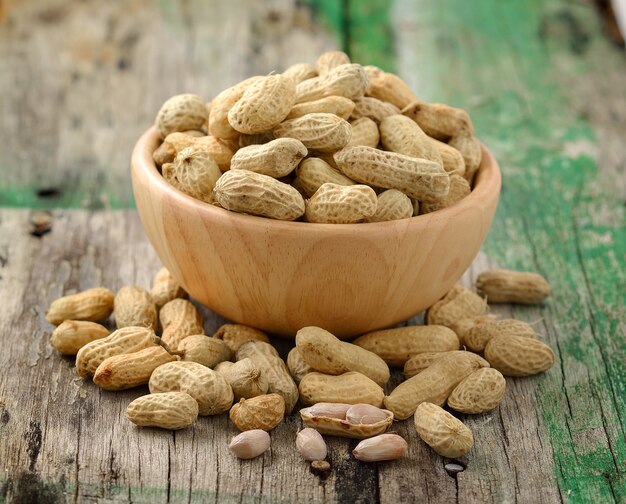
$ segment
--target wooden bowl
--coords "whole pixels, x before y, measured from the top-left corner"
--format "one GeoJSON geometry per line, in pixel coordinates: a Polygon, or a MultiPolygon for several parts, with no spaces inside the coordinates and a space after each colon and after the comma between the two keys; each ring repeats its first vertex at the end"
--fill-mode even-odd
{"type": "Polygon", "coordinates": [[[132,155],[132,182],[137,208],[146,233],[163,263],[181,283],[193,298],[227,319],[291,338],[299,328],[310,325],[323,327],[339,337],[345,338],[393,325],[409,318],[435,303],[456,283],[474,259],[489,230],[497,206],[501,181],[499,166],[489,151],[483,147],[483,162],[476,176],[474,192],[453,207],[425,215],[397,221],[361,224],[319,224],[280,221],[236,213],[201,202],[180,192],[167,183],[156,169],[151,155],[160,142],[156,131],[151,127],[137,142],[132,155]]]}

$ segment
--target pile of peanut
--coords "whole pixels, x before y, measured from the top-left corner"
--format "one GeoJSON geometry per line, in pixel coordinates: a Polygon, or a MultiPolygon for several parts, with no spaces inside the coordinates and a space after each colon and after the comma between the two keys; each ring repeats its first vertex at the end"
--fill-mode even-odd
{"type": "Polygon", "coordinates": [[[223,324],[212,337],[205,335],[201,315],[172,275],[164,267],[155,277],[150,292],[138,286],[125,286],[116,293],[101,287],[56,299],[45,313],[47,321],[57,326],[51,337],[51,345],[62,354],[76,355],[76,371],[82,378],[90,378],[101,388],[112,392],[148,384],[150,393],[131,402],[125,411],[129,420],[137,425],[176,429],[188,428],[200,416],[218,415],[228,411],[233,424],[242,432],[230,442],[230,451],[241,459],[256,458],[271,446],[268,433],[293,411],[299,401],[304,407],[298,411],[306,427],[297,433],[296,448],[319,471],[329,470],[324,434],[362,439],[353,451],[354,458],[367,462],[398,459],[406,452],[408,444],[400,435],[386,432],[394,422],[413,418],[418,436],[441,456],[455,458],[465,455],[473,446],[473,432],[444,407],[463,414],[481,414],[497,408],[505,393],[507,377],[525,377],[545,371],[554,364],[554,352],[540,340],[532,325],[516,320],[498,320],[487,312],[487,302],[539,303],[551,292],[548,283],[538,274],[493,269],[477,276],[478,293],[458,284],[426,312],[426,325],[374,331],[346,343],[320,327],[301,328],[285,363],[264,332],[239,324],[223,324]],[[390,378],[390,367],[403,367],[406,380],[386,394],[385,388],[390,378]],[[113,313],[116,328],[112,333],[102,324],[113,313]]]}
{"type": "Polygon", "coordinates": [[[428,213],[451,206],[470,194],[473,178],[481,162],[482,152],[468,114],[460,109],[421,101],[399,77],[375,67],[353,64],[344,52],[333,51],[322,54],[313,66],[303,63],[291,66],[281,74],[251,77],[221,92],[209,104],[195,94],[180,94],[167,100],[157,114],[155,126],[163,142],[152,155],[164,178],[177,189],[197,199],[232,211],[282,220],[301,220],[317,223],[348,223],[389,221],[428,213]]]}

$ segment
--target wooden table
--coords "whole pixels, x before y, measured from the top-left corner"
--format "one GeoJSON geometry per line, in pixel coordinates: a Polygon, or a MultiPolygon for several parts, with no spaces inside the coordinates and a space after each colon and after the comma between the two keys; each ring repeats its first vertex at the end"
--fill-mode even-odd
{"type": "MultiPolygon", "coordinates": [[[[15,502],[323,502],[626,502],[626,412],[625,271],[626,59],[623,51],[605,39],[592,3],[559,0],[515,2],[496,1],[332,0],[318,2],[231,0],[227,2],[130,0],[121,2],[13,1],[0,4],[0,341],[0,501],[15,502]],[[537,271],[548,277],[555,293],[542,307],[499,306],[495,313],[534,322],[557,354],[556,366],[535,378],[510,380],[506,398],[495,413],[464,418],[475,434],[475,448],[463,461],[464,472],[446,472],[445,461],[418,440],[410,421],[393,427],[411,442],[407,456],[398,462],[365,465],[352,459],[353,440],[330,440],[331,475],[325,481],[312,474],[294,450],[294,437],[302,422],[293,415],[274,431],[272,450],[257,460],[241,463],[228,454],[227,441],[236,431],[225,416],[201,419],[192,429],[176,433],[137,429],[124,419],[125,405],[146,390],[110,394],[75,376],[72,360],[59,357],[48,344],[52,327],[42,319],[46,306],[57,296],[100,285],[115,289],[131,283],[147,286],[160,263],[145,237],[133,207],[128,167],[132,146],[167,96],[189,90],[209,98],[240,79],[301,61],[313,62],[319,52],[341,46],[358,62],[376,64],[401,74],[424,99],[460,105],[470,111],[481,139],[494,151],[502,166],[504,181],[501,203],[487,243],[464,280],[469,286],[477,272],[493,265],[537,271]]],[[[205,310],[208,335],[224,321],[205,310]]]]}

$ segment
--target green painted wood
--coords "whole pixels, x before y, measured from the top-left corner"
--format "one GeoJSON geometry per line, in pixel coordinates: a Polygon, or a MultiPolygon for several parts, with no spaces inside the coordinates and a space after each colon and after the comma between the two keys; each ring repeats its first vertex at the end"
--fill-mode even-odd
{"type": "MultiPolygon", "coordinates": [[[[500,266],[540,271],[550,280],[555,292],[544,307],[514,307],[511,313],[517,318],[536,322],[558,354],[557,366],[544,375],[514,384],[521,411],[537,411],[538,432],[502,431],[522,439],[502,445],[515,451],[524,437],[541,442],[546,486],[555,479],[563,502],[626,502],[626,289],[626,257],[625,200],[626,62],[623,53],[604,40],[593,5],[559,0],[519,2],[449,0],[434,2],[416,0],[324,1],[312,2],[313,20],[301,11],[249,10],[245,25],[237,26],[234,4],[215,12],[197,2],[174,4],[161,1],[159,9],[145,8],[135,1],[135,24],[121,17],[114,6],[95,8],[93,1],[75,9],[52,7],[13,19],[10,8],[0,7],[0,131],[5,141],[0,147],[0,206],[31,208],[115,208],[132,206],[126,163],[132,143],[164,98],[181,90],[203,88],[209,94],[247,75],[303,59],[291,46],[305,34],[310,35],[309,56],[334,45],[345,48],[357,62],[377,64],[402,75],[425,100],[451,103],[470,110],[479,136],[494,151],[503,168],[504,182],[501,204],[484,251],[500,266]],[[215,32],[198,29],[213,18],[219,34],[251,32],[274,48],[266,52],[246,39],[232,48],[245,64],[233,64],[210,50],[215,32]],[[59,46],[68,27],[90,18],[95,64],[83,59],[77,46],[59,46]],[[70,54],[46,74],[37,66],[50,55],[33,34],[45,38],[52,54],[70,54]],[[71,92],[59,111],[43,90],[58,92],[66,86],[71,92]],[[60,186],[60,195],[38,196],[37,190],[60,186]],[[134,32],[137,20],[153,24],[154,30],[134,32]],[[102,18],[114,23],[110,34],[98,31],[102,18]],[[139,79],[160,83],[157,90],[136,85],[139,79]],[[147,51],[149,64],[137,59],[153,43],[158,50],[147,51]],[[72,155],[71,145],[83,145],[80,156],[72,155]],[[38,29],[29,31],[24,19],[34,20],[38,29]],[[203,58],[210,56],[218,63],[209,68],[203,58]]],[[[491,492],[494,500],[502,496],[489,478],[492,464],[502,462],[496,455],[471,460],[481,493],[460,475],[455,481],[457,500],[477,500],[491,492]]],[[[54,493],[74,491],[73,483],[31,482],[25,480],[5,483],[54,493]]],[[[384,487],[403,488],[384,467],[359,475],[384,487]]],[[[107,498],[123,499],[130,486],[111,484],[107,498]]],[[[406,464],[407,477],[422,481],[422,467],[406,464]]],[[[146,486],[140,492],[165,500],[163,488],[146,486]]],[[[454,488],[439,487],[446,497],[454,498],[454,488]]],[[[212,498],[213,494],[197,491],[193,499],[212,498]]],[[[514,415],[497,421],[515,425],[514,415]]],[[[419,495],[431,499],[427,484],[424,493],[419,495]]]]}
{"type": "Polygon", "coordinates": [[[520,318],[542,317],[552,345],[558,350],[558,367],[535,381],[537,405],[549,432],[555,472],[563,499],[569,502],[605,502],[626,500],[626,325],[626,231],[624,213],[624,145],[617,137],[625,135],[626,63],[623,53],[600,36],[600,26],[592,5],[557,1],[544,2],[450,1],[440,2],[397,1],[393,21],[398,28],[396,44],[409,43],[415,47],[403,50],[399,70],[425,100],[456,104],[469,110],[481,139],[494,151],[503,169],[503,193],[497,215],[484,250],[502,266],[542,272],[555,289],[543,312],[517,307],[513,313],[520,318]]]}

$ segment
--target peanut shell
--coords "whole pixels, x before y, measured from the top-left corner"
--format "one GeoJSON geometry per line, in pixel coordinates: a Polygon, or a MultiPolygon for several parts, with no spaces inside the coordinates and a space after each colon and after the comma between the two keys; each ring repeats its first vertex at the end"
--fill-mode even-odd
{"type": "Polygon", "coordinates": [[[357,338],[353,343],[374,353],[379,356],[390,366],[403,366],[411,356],[425,352],[445,352],[460,349],[458,337],[452,330],[446,327],[429,325],[430,326],[409,326],[371,332],[357,338]]]}
{"type": "Polygon", "coordinates": [[[151,394],[158,394],[164,392],[185,392],[192,396],[198,403],[199,409],[199,415],[203,416],[220,414],[226,411],[231,407],[233,400],[233,393],[231,387],[221,375],[202,365],[194,362],[177,361],[164,364],[155,369],[149,380],[149,387],[151,394]]]}
{"type": "Polygon", "coordinates": [[[157,329],[157,308],[150,294],[145,289],[132,285],[123,287],[116,293],[114,300],[114,315],[117,328],[132,326],[150,327],[153,331],[157,329]]]}
{"type": "Polygon", "coordinates": [[[539,304],[550,294],[550,286],[546,280],[540,275],[536,273],[515,271],[502,269],[493,269],[479,274],[476,280],[476,286],[478,291],[485,296],[490,303],[506,303],[539,304]]]}
{"type": "Polygon", "coordinates": [[[555,358],[554,352],[548,345],[538,340],[524,336],[510,335],[497,335],[488,342],[485,348],[485,359],[496,369],[506,376],[530,376],[547,370],[553,366],[555,358]]]}
{"type": "Polygon", "coordinates": [[[414,419],[414,425],[421,439],[429,445],[436,452],[442,456],[450,458],[458,458],[464,455],[470,451],[473,445],[473,435],[470,429],[452,415],[437,405],[427,402],[423,402],[418,406],[414,419]]]}
{"type": "Polygon", "coordinates": [[[454,352],[439,359],[435,360],[433,364],[418,374],[398,385],[384,401],[385,407],[394,413],[395,418],[402,420],[409,418],[415,411],[419,404],[425,402],[431,402],[438,405],[443,405],[452,391],[459,382],[474,371],[482,367],[489,367],[488,363],[477,355],[470,352],[454,352]]]}
{"type": "Polygon", "coordinates": [[[75,294],[62,297],[53,301],[45,313],[45,317],[48,322],[54,325],[58,325],[67,320],[83,320],[96,322],[104,320],[113,312],[114,294],[110,290],[103,288],[93,288],[75,294]]]}
{"type": "Polygon", "coordinates": [[[215,199],[222,207],[232,211],[283,220],[295,220],[304,214],[305,208],[305,203],[299,192],[294,188],[271,177],[246,170],[230,170],[219,179],[215,187],[215,199]]]}
{"type": "Polygon", "coordinates": [[[364,403],[379,407],[383,405],[384,392],[382,388],[368,377],[358,372],[349,372],[338,375],[329,375],[317,372],[313,372],[304,376],[299,385],[300,400],[305,405],[312,405],[319,402],[336,402],[356,404],[364,403]]]}
{"type": "Polygon", "coordinates": [[[188,394],[181,392],[167,392],[169,393],[151,394],[140,397],[131,402],[126,410],[126,415],[129,420],[135,424],[141,426],[156,427],[173,430],[177,430],[185,428],[189,426],[197,419],[198,413],[198,404],[193,397],[188,394]]]}
{"type": "Polygon", "coordinates": [[[285,411],[285,405],[283,397],[277,394],[266,394],[247,399],[243,398],[231,408],[229,415],[231,420],[240,431],[247,431],[255,429],[260,429],[266,431],[272,430],[283,420],[285,411]]]}
{"type": "Polygon", "coordinates": [[[457,411],[468,414],[479,414],[492,410],[497,407],[504,395],[506,388],[506,381],[503,375],[497,370],[493,368],[482,368],[475,371],[459,383],[452,392],[447,400],[448,406],[457,411]]]}

